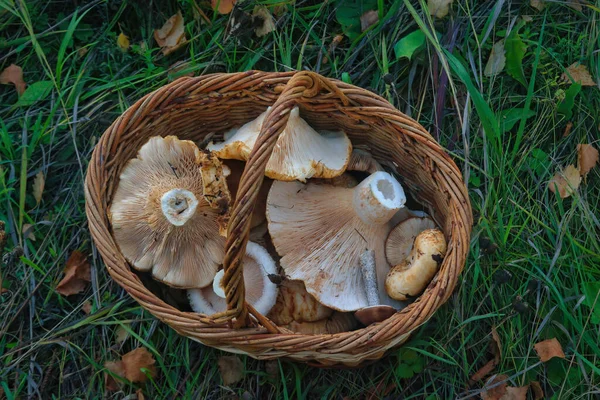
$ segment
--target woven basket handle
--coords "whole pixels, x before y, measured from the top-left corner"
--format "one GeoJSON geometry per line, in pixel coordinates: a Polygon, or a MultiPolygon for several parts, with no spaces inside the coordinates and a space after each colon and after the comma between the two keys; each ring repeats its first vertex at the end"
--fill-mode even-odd
{"type": "MultiPolygon", "coordinates": [[[[249,321],[248,306],[245,301],[245,291],[243,279],[243,268],[242,261],[245,254],[250,228],[251,218],[254,205],[264,178],[267,163],[278,139],[287,124],[291,110],[305,98],[310,98],[316,96],[325,88],[339,96],[343,104],[347,105],[349,101],[337,86],[314,72],[302,71],[297,73],[290,79],[264,120],[261,131],[248,160],[241,178],[239,186],[228,227],[228,235],[226,243],[226,253],[223,264],[225,272],[222,281],[225,287],[226,298],[228,310],[220,315],[214,315],[213,318],[237,316],[234,327],[239,328],[247,325],[249,321]]],[[[254,316],[271,331],[277,329],[265,318],[259,315],[250,307],[254,316]]]]}

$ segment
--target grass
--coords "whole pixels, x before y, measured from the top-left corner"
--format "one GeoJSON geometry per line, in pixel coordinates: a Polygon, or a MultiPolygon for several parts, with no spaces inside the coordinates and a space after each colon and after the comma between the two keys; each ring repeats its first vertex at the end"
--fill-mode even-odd
{"type": "MultiPolygon", "coordinates": [[[[22,66],[26,83],[44,82],[30,105],[19,104],[13,86],[0,86],[0,217],[6,224],[9,238],[0,272],[5,291],[0,298],[0,398],[123,398],[141,388],[147,398],[432,398],[478,398],[487,379],[468,385],[469,378],[493,357],[489,350],[492,328],[497,330],[501,345],[501,361],[492,374],[507,374],[509,386],[523,386],[537,380],[549,399],[591,399],[600,396],[600,220],[600,167],[592,171],[573,197],[562,199],[547,190],[547,182],[559,168],[576,162],[576,144],[591,143],[600,148],[600,89],[586,86],[572,99],[572,117],[558,112],[569,86],[558,79],[569,64],[582,61],[597,80],[600,76],[599,1],[577,12],[565,2],[549,2],[541,13],[524,2],[455,1],[448,18],[431,19],[423,3],[398,0],[366,2],[379,12],[380,22],[365,33],[347,31],[354,40],[334,38],[343,32],[338,11],[354,3],[348,0],[262,2],[270,6],[287,4],[274,32],[258,40],[246,31],[238,37],[226,37],[227,16],[215,15],[204,3],[191,0],[143,2],[105,0],[87,2],[0,0],[0,70],[12,63],[22,66]],[[321,370],[285,361],[266,363],[241,356],[247,370],[244,380],[230,388],[223,387],[216,361],[223,353],[185,339],[141,309],[107,274],[87,231],[82,183],[93,146],[108,125],[136,99],[186,73],[233,72],[251,69],[278,71],[309,69],[371,89],[423,124],[452,155],[468,183],[475,220],[469,257],[454,295],[406,344],[377,363],[355,370],[321,370]],[[106,391],[103,364],[139,346],[146,346],[157,360],[158,375],[143,385],[123,383],[121,392],[106,391]],[[504,70],[493,78],[483,74],[493,43],[507,38],[516,27],[527,50],[522,62],[525,86],[504,70]],[[54,292],[69,254],[78,249],[90,255],[92,282],[83,293],[65,298],[54,292]],[[183,12],[189,44],[173,55],[162,56],[151,34],[179,9],[183,12]],[[409,59],[396,60],[393,45],[419,27],[427,33],[427,45],[409,59]],[[555,336],[562,345],[567,358],[539,363],[533,344],[555,336]],[[533,117],[518,117],[514,127],[503,132],[501,118],[512,109],[532,110],[533,117]],[[40,170],[47,177],[40,205],[33,198],[32,183],[40,170]],[[115,45],[120,31],[131,37],[132,47],[125,53],[115,45]],[[122,344],[115,341],[119,328],[130,335],[122,344]],[[210,25],[199,15],[198,8],[206,11],[210,25]],[[89,315],[81,310],[86,302],[92,306],[89,315]]],[[[250,12],[254,6],[246,1],[240,8],[250,12]]]]}

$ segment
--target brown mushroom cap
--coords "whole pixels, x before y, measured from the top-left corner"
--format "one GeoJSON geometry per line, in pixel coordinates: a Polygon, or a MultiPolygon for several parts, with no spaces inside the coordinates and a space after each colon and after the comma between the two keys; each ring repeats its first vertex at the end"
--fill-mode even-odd
{"type": "Polygon", "coordinates": [[[435,223],[431,218],[427,217],[421,218],[413,217],[405,220],[394,227],[390,232],[386,240],[385,249],[386,258],[389,264],[393,266],[398,265],[408,257],[415,241],[415,238],[422,232],[426,230],[435,228],[435,223]]]}
{"type": "Polygon", "coordinates": [[[193,142],[180,140],[173,136],[163,137],[153,137],[139,150],[137,158],[130,160],[124,168],[110,208],[110,216],[114,237],[122,253],[134,268],[143,271],[151,271],[154,278],[174,287],[185,288],[203,287],[210,284],[223,258],[224,238],[218,235],[223,226],[229,205],[229,195],[218,159],[199,150],[193,142]]]}
{"type": "Polygon", "coordinates": [[[297,322],[295,321],[289,324],[282,326],[294,332],[302,334],[333,334],[350,331],[357,327],[357,322],[352,313],[334,312],[330,317],[316,321],[310,322],[297,322]]]}

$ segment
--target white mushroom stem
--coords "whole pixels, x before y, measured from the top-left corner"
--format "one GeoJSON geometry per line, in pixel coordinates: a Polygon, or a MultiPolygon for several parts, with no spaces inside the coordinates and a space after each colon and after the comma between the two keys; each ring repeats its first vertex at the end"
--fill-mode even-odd
{"type": "Polygon", "coordinates": [[[366,250],[361,255],[359,261],[366,293],[368,305],[373,306],[379,304],[379,298],[377,286],[377,281],[375,257],[375,252],[372,250],[366,250]]]}
{"type": "Polygon", "coordinates": [[[404,192],[399,182],[386,172],[378,171],[368,177],[359,184],[354,190],[354,207],[361,220],[367,224],[379,225],[384,224],[390,220],[399,209],[403,207],[406,200],[404,192]]]}
{"type": "Polygon", "coordinates": [[[216,274],[213,281],[213,290],[216,295],[222,298],[226,298],[226,295],[224,289],[222,285],[222,280],[224,276],[224,269],[220,269],[216,274]]]}
{"type": "Polygon", "coordinates": [[[190,191],[185,189],[176,188],[168,191],[161,198],[161,208],[164,215],[170,223],[176,226],[182,226],[193,216],[198,204],[198,200],[194,194],[190,191]]]}

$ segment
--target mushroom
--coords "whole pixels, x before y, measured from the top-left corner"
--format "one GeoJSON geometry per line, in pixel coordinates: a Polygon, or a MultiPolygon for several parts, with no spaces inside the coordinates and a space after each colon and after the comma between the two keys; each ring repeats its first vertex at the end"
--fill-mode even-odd
{"type": "MultiPolygon", "coordinates": [[[[275,263],[266,250],[261,246],[252,242],[247,242],[246,253],[243,262],[243,274],[245,289],[246,300],[259,312],[264,315],[267,315],[275,303],[277,296],[277,286],[269,280],[268,275],[277,273],[277,269],[275,263]]],[[[188,290],[188,295],[192,309],[196,312],[210,315],[227,310],[226,295],[221,281],[224,275],[223,268],[214,275],[213,285],[199,289],[192,289],[188,290]]]]}
{"type": "Polygon", "coordinates": [[[299,323],[304,322],[312,322],[321,320],[330,317],[333,312],[333,310],[324,306],[315,300],[315,298],[307,292],[304,285],[301,281],[285,280],[279,288],[279,293],[275,305],[271,310],[268,318],[278,325],[282,326],[287,325],[295,321],[299,323]]]}
{"type": "Polygon", "coordinates": [[[215,156],[200,151],[193,142],[178,139],[174,136],[161,137],[155,136],[141,147],[136,158],[129,161],[124,168],[110,207],[110,216],[114,237],[123,255],[134,268],[141,271],[151,271],[153,277],[170,286],[181,288],[195,288],[209,285],[223,259],[225,239],[218,233],[224,231],[230,198],[220,162],[215,156]]]}
{"type": "Polygon", "coordinates": [[[284,325],[283,327],[300,334],[334,334],[342,332],[346,332],[355,329],[357,326],[357,322],[352,313],[334,312],[331,316],[327,318],[312,322],[300,322],[294,321],[287,325],[284,325]]]}
{"type": "Polygon", "coordinates": [[[351,154],[349,164],[348,162],[347,170],[356,171],[363,171],[371,173],[374,173],[378,171],[383,171],[383,167],[373,158],[371,154],[363,150],[357,149],[353,149],[351,154]]]}
{"type": "Polygon", "coordinates": [[[437,229],[429,229],[420,233],[416,238],[410,256],[391,270],[388,275],[385,282],[385,288],[388,295],[397,300],[406,300],[421,293],[434,276],[438,269],[439,265],[446,253],[447,245],[443,233],[437,229]]]}
{"type": "MultiPolygon", "coordinates": [[[[300,116],[298,106],[291,110],[287,125],[278,139],[274,150],[267,164],[265,175],[270,178],[285,181],[299,180],[303,182],[312,177],[319,178],[331,178],[339,175],[344,172],[349,161],[352,148],[351,142],[344,132],[328,132],[318,133],[300,116]]],[[[247,160],[258,137],[263,122],[270,108],[261,115],[238,129],[227,132],[224,136],[225,141],[217,144],[210,143],[206,148],[216,153],[219,158],[228,159],[247,160]]]]}
{"type": "Polygon", "coordinates": [[[359,258],[365,247],[375,251],[378,287],[380,295],[379,303],[400,307],[402,303],[394,302],[385,295],[384,284],[389,267],[385,258],[384,241],[392,227],[388,221],[404,205],[405,197],[402,187],[390,174],[380,171],[369,176],[354,188],[339,187],[321,184],[275,181],[269,194],[267,205],[267,217],[271,238],[277,251],[282,257],[281,266],[290,278],[301,280],[305,283],[307,291],[323,304],[340,311],[353,311],[369,306],[364,290],[361,272],[358,267],[359,258]]]}
{"type": "Polygon", "coordinates": [[[375,254],[373,250],[366,250],[361,254],[359,262],[369,306],[356,311],[354,315],[358,321],[367,326],[377,322],[381,322],[396,313],[396,309],[387,305],[379,305],[379,296],[377,287],[376,266],[375,254]]]}
{"type": "Polygon", "coordinates": [[[385,249],[386,258],[388,263],[393,266],[398,265],[408,257],[418,234],[425,230],[435,228],[435,224],[431,218],[427,217],[419,218],[413,217],[405,220],[394,227],[390,232],[386,240],[385,249]]]}

